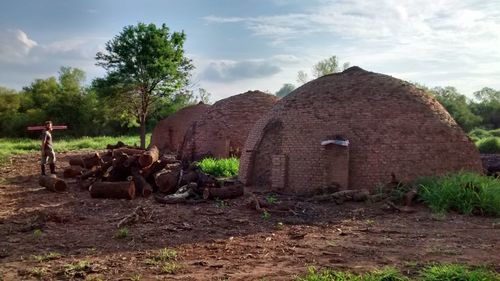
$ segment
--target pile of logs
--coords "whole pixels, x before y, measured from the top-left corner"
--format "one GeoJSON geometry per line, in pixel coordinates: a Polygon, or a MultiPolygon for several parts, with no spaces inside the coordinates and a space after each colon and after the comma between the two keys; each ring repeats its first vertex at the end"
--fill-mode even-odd
{"type": "Polygon", "coordinates": [[[65,170],[63,174],[65,178],[76,178],[81,189],[88,190],[92,198],[104,198],[133,199],[138,196],[147,197],[156,192],[155,200],[161,203],[198,202],[213,198],[226,199],[243,195],[243,185],[236,181],[221,181],[209,175],[205,174],[194,165],[190,165],[187,169],[183,169],[180,161],[173,155],[165,154],[161,156],[157,146],[152,146],[146,150],[127,146],[120,142],[115,145],[107,145],[108,151],[102,155],[96,153],[82,157],[76,157],[69,160],[70,167],[65,170]]]}

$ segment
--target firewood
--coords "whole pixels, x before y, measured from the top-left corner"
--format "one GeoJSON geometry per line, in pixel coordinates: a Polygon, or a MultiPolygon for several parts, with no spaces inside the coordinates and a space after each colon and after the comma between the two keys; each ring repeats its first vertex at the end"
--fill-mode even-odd
{"type": "Polygon", "coordinates": [[[138,163],[137,162],[139,157],[137,156],[139,155],[133,155],[129,157],[123,162],[123,166],[126,167],[130,167],[137,166],[138,163]]]}
{"type": "Polygon", "coordinates": [[[170,193],[174,193],[177,189],[177,185],[181,168],[178,165],[175,169],[171,170],[163,169],[156,173],[155,173],[154,177],[156,185],[157,185],[160,192],[169,194],[170,193]]]}
{"type": "Polygon", "coordinates": [[[243,184],[234,184],[236,185],[227,186],[216,188],[205,188],[203,192],[203,198],[206,199],[212,199],[216,198],[223,199],[230,199],[238,197],[243,195],[244,193],[244,189],[243,184]]]}
{"type": "Polygon", "coordinates": [[[112,155],[113,153],[113,157],[117,157],[117,155],[124,154],[131,156],[132,155],[142,154],[145,150],[136,148],[132,148],[124,147],[125,148],[121,148],[113,150],[112,155]]]}
{"type": "Polygon", "coordinates": [[[148,197],[152,194],[153,190],[151,186],[144,178],[137,169],[132,169],[131,174],[136,187],[136,195],[139,195],[144,197],[148,197]]]}
{"type": "Polygon", "coordinates": [[[63,173],[63,177],[66,178],[73,178],[79,176],[81,176],[85,170],[80,166],[73,165],[65,169],[63,173]]]}
{"type": "Polygon", "coordinates": [[[99,153],[95,153],[91,155],[83,156],[73,157],[69,159],[69,164],[72,166],[80,166],[87,169],[90,169],[102,163],[101,157],[100,157],[99,153]]]}
{"type": "Polygon", "coordinates": [[[127,182],[126,180],[121,182],[96,182],[90,186],[89,191],[92,198],[105,198],[124,199],[128,199],[130,200],[135,198],[135,186],[134,181],[127,182]]]}
{"type": "Polygon", "coordinates": [[[162,160],[158,160],[150,166],[142,169],[141,172],[144,178],[146,178],[146,179],[153,175],[159,171],[165,168],[168,163],[162,160]]]}
{"type": "Polygon", "coordinates": [[[55,192],[63,192],[67,189],[67,185],[65,181],[56,177],[50,176],[40,176],[39,179],[39,185],[45,187],[47,190],[55,192]]]}
{"type": "Polygon", "coordinates": [[[158,148],[154,145],[152,145],[149,149],[141,154],[138,161],[140,166],[144,168],[147,167],[151,166],[154,162],[158,161],[159,157],[159,152],[158,148]]]}

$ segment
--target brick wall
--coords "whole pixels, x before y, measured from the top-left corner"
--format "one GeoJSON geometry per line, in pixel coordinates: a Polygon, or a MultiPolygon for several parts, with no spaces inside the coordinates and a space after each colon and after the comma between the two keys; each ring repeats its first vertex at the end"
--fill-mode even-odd
{"type": "Polygon", "coordinates": [[[263,93],[259,91],[248,91],[248,92],[230,97],[217,102],[206,111],[188,130],[185,136],[182,148],[182,160],[196,160],[204,156],[209,155],[220,158],[227,157],[231,155],[240,156],[247,136],[254,123],[265,113],[270,110],[277,100],[276,96],[263,93]]]}
{"type": "Polygon", "coordinates": [[[473,144],[437,100],[407,82],[385,75],[365,71],[357,67],[353,67],[341,73],[328,75],[305,84],[280,101],[262,118],[255,124],[246,141],[240,163],[240,180],[251,185],[256,172],[263,174],[272,174],[271,166],[259,155],[273,154],[277,149],[279,154],[286,155],[288,164],[286,191],[304,193],[323,187],[330,177],[331,164],[325,155],[326,149],[320,145],[322,141],[333,135],[340,135],[350,140],[348,168],[348,188],[363,188],[374,189],[377,184],[390,182],[392,172],[400,180],[411,180],[420,176],[442,174],[450,171],[467,170],[481,172],[481,165],[479,155],[473,144]],[[279,149],[266,138],[266,127],[273,122],[281,122],[279,149]]]}
{"type": "Polygon", "coordinates": [[[151,144],[155,145],[159,148],[161,152],[178,152],[181,146],[187,130],[201,115],[207,111],[210,105],[200,103],[198,104],[186,107],[159,122],[154,129],[151,138],[151,144]]]}

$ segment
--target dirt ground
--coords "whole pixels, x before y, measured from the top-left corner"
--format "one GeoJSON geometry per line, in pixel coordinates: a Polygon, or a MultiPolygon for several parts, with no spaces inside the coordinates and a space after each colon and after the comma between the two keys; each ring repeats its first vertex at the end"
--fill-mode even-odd
{"type": "MultiPolygon", "coordinates": [[[[262,198],[277,199],[268,214],[264,215],[246,206],[248,198],[188,205],[160,205],[151,198],[140,198],[132,201],[120,200],[91,199],[87,191],[81,191],[71,179],[68,192],[58,194],[49,192],[37,185],[38,170],[38,155],[14,156],[12,164],[0,168],[0,280],[151,280],[292,280],[298,275],[304,274],[309,266],[334,268],[338,270],[365,271],[384,266],[395,266],[410,274],[423,265],[435,262],[449,262],[473,265],[487,265],[500,272],[500,232],[498,219],[450,214],[445,217],[434,216],[424,207],[420,205],[414,213],[398,213],[388,210],[381,204],[356,203],[342,204],[305,202],[299,198],[281,195],[257,194],[262,198]],[[120,220],[133,212],[139,205],[145,211],[136,223],[127,226],[129,234],[121,239],[117,237],[117,225],[120,220]],[[163,247],[177,251],[177,257],[165,263],[153,262],[163,247]],[[35,257],[44,255],[56,251],[61,257],[46,261],[37,261],[35,257]]],[[[70,154],[59,154],[58,170],[61,175],[70,154]]]]}

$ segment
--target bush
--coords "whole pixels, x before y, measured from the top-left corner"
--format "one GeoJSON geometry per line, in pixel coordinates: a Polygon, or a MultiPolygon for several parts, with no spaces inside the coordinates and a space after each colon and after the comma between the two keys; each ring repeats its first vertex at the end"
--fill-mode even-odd
{"type": "Polygon", "coordinates": [[[495,137],[491,136],[483,139],[477,140],[476,145],[478,149],[481,153],[500,153],[500,137],[495,137]]]}
{"type": "Polygon", "coordinates": [[[467,134],[474,140],[479,140],[488,137],[492,136],[490,131],[484,129],[478,128],[477,128],[473,130],[467,134]]]}
{"type": "Polygon", "coordinates": [[[452,210],[464,214],[472,214],[500,216],[500,181],[492,177],[483,176],[473,173],[461,172],[459,173],[451,174],[440,177],[429,177],[421,179],[418,182],[420,187],[419,192],[420,197],[434,212],[443,213],[452,210]]]}
{"type": "Polygon", "coordinates": [[[206,158],[202,160],[197,164],[204,173],[218,177],[233,177],[238,175],[239,167],[239,159],[232,157],[233,158],[220,159],[210,158],[206,158]]]}

